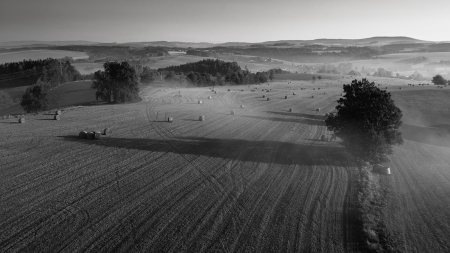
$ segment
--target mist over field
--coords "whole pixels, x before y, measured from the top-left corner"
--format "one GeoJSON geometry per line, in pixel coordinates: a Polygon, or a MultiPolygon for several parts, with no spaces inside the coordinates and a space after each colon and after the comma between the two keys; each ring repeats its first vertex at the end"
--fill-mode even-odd
{"type": "Polygon", "coordinates": [[[450,39],[440,24],[448,23],[448,17],[439,12],[450,8],[448,2],[379,1],[375,3],[355,2],[350,0],[310,2],[287,0],[273,2],[250,0],[237,1],[173,0],[138,1],[55,1],[3,0],[0,7],[0,252],[367,252],[449,252],[450,215],[450,39]]]}

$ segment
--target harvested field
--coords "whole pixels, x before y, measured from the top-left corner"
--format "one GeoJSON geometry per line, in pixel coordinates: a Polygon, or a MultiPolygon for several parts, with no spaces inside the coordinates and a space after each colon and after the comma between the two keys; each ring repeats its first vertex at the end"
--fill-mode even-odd
{"type": "Polygon", "coordinates": [[[25,250],[79,252],[117,251],[122,252],[139,251],[190,252],[296,251],[349,252],[357,249],[352,231],[352,203],[355,191],[352,187],[356,172],[352,160],[336,142],[321,142],[321,134],[328,134],[323,124],[323,115],[312,110],[318,106],[332,110],[331,97],[319,95],[309,107],[306,98],[312,90],[285,101],[283,94],[292,93],[280,85],[280,91],[273,87],[274,97],[270,102],[264,101],[247,87],[220,87],[217,94],[213,94],[206,88],[182,89],[183,97],[175,97],[179,90],[142,90],[143,102],[135,104],[83,107],[63,112],[64,120],[58,121],[38,120],[45,116],[27,116],[27,125],[2,124],[0,174],[1,209],[0,216],[1,251],[25,250]],[[80,139],[77,134],[82,130],[93,131],[111,127],[114,131],[99,140],[80,139]],[[231,116],[229,111],[239,109],[241,104],[245,104],[238,115],[231,116]],[[164,115],[169,113],[176,121],[169,123],[164,115]],[[205,115],[206,121],[198,122],[198,115],[205,115]],[[196,104],[201,98],[206,106],[196,104]],[[295,113],[288,113],[288,108],[295,108],[295,113]]]}
{"type": "MultiPolygon", "coordinates": [[[[215,88],[216,95],[207,88],[145,88],[140,92],[144,101],[134,104],[85,106],[62,112],[64,119],[59,121],[45,120],[43,115],[27,115],[27,124],[16,124],[17,119],[1,119],[0,157],[0,252],[29,251],[102,252],[359,252],[354,218],[355,214],[357,167],[337,141],[321,141],[323,134],[328,140],[331,136],[324,126],[324,115],[333,111],[342,87],[319,82],[320,91],[302,90],[298,83],[276,82],[271,84],[270,102],[262,97],[263,92],[247,86],[223,86],[215,88]],[[107,135],[98,140],[80,139],[79,131],[98,131],[109,128],[107,135]],[[167,123],[167,115],[177,120],[167,123]],[[204,115],[206,120],[198,121],[199,115],[204,115]],[[229,115],[233,110],[239,110],[239,114],[229,115]],[[297,95],[286,99],[294,90],[297,95]]],[[[389,199],[390,225],[395,229],[395,219],[402,219],[403,234],[411,252],[423,250],[432,243],[437,251],[450,245],[441,236],[449,232],[445,208],[450,202],[446,194],[449,162],[445,155],[447,148],[406,140],[404,145],[396,149],[391,168],[393,175],[382,182],[395,190],[389,199]],[[435,166],[432,170],[410,169],[416,156],[424,159],[420,165],[434,161],[435,166]],[[433,225],[426,230],[428,238],[420,238],[422,225],[431,221],[433,225]],[[439,207],[435,214],[425,210],[425,203],[439,207]],[[435,228],[438,218],[442,224],[435,228]]],[[[425,92],[426,88],[405,86],[395,94],[411,91],[425,92]]]]}

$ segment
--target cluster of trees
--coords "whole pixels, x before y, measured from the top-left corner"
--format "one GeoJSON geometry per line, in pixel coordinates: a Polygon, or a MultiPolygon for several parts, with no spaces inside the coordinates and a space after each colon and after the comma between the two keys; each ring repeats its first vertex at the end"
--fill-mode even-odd
{"type": "Polygon", "coordinates": [[[158,69],[158,72],[161,72],[166,75],[165,80],[173,81],[177,80],[182,83],[184,79],[191,84],[198,86],[222,85],[226,82],[238,85],[241,84],[250,84],[267,82],[269,78],[273,79],[273,75],[277,72],[281,72],[282,71],[277,69],[266,72],[251,73],[248,69],[242,70],[236,62],[227,62],[216,59],[217,60],[209,59],[208,59],[197,62],[189,63],[177,66],[171,66],[158,69]],[[179,73],[177,77],[177,73],[179,73]]]}
{"type": "Polygon", "coordinates": [[[381,77],[385,77],[392,78],[393,76],[393,72],[391,71],[386,70],[383,68],[378,68],[373,75],[374,76],[381,77]]]}
{"type": "Polygon", "coordinates": [[[436,85],[448,85],[446,84],[450,85],[450,80],[448,80],[444,79],[441,75],[437,75],[432,78],[432,83],[436,85]]]}
{"type": "Polygon", "coordinates": [[[94,81],[92,87],[93,89],[97,89],[96,96],[97,100],[100,99],[109,103],[122,103],[138,99],[139,88],[138,87],[138,79],[135,68],[134,68],[127,62],[106,62],[104,65],[104,71],[98,70],[94,75],[94,81]]]}
{"type": "Polygon", "coordinates": [[[49,58],[42,60],[26,60],[19,62],[8,63],[0,64],[0,87],[5,88],[21,86],[27,86],[35,84],[39,80],[40,80],[53,86],[70,81],[80,80],[82,76],[71,64],[69,61],[65,61],[49,58]]]}

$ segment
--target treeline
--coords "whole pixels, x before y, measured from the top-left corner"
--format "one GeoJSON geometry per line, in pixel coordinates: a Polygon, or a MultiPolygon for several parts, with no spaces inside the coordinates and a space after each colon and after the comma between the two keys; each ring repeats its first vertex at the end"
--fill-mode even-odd
{"type": "Polygon", "coordinates": [[[282,70],[272,70],[274,71],[252,73],[246,69],[242,70],[236,62],[227,62],[219,60],[207,59],[197,62],[189,63],[177,66],[171,66],[163,68],[159,68],[158,72],[165,74],[165,80],[183,82],[184,79],[191,84],[198,86],[223,85],[225,83],[229,83],[237,85],[244,84],[248,84],[263,83],[272,78],[274,73],[282,70]]]}
{"type": "Polygon", "coordinates": [[[47,59],[35,60],[25,60],[20,62],[16,62],[0,64],[0,88],[5,88],[34,85],[38,80],[47,83],[51,86],[70,81],[80,80],[84,77],[74,68],[69,61],[60,61],[56,59],[48,58],[47,59]]]}

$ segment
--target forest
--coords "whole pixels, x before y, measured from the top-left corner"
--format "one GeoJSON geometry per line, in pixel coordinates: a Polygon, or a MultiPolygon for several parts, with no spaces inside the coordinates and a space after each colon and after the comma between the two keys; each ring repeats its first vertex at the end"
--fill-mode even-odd
{"type": "Polygon", "coordinates": [[[55,85],[66,82],[78,80],[82,79],[82,75],[73,67],[69,61],[61,61],[56,59],[49,58],[41,60],[27,60],[16,62],[0,64],[0,88],[7,88],[33,85],[39,80],[43,82],[48,83],[51,85],[55,85]]]}
{"type": "Polygon", "coordinates": [[[166,80],[174,81],[175,80],[186,80],[191,84],[198,86],[220,85],[224,85],[225,82],[237,85],[242,84],[253,84],[266,82],[273,77],[273,75],[277,70],[273,70],[266,72],[262,72],[252,73],[246,69],[242,70],[236,62],[227,62],[216,59],[217,60],[209,59],[208,59],[197,62],[189,63],[176,66],[171,66],[164,68],[159,68],[158,71],[164,74],[166,80]],[[176,77],[176,73],[180,73],[178,77],[176,77]]]}

